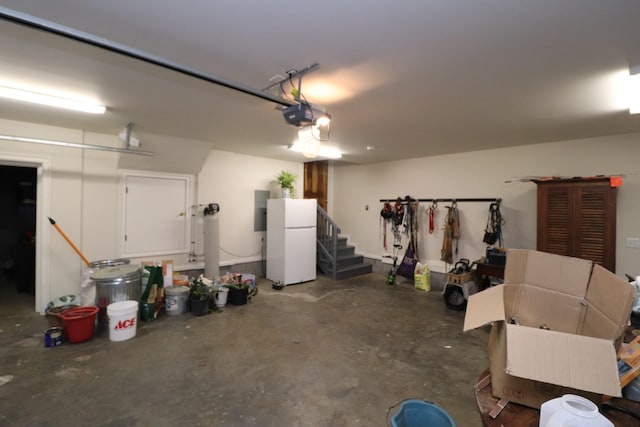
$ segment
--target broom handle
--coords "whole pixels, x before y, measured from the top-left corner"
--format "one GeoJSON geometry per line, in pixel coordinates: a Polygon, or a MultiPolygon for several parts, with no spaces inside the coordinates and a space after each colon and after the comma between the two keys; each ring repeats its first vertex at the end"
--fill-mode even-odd
{"type": "Polygon", "coordinates": [[[74,250],[82,259],[86,264],[89,267],[91,267],[91,263],[89,261],[75,245],[59,226],[56,223],[51,217],[48,217],[49,221],[60,234],[69,244],[74,250]]]}

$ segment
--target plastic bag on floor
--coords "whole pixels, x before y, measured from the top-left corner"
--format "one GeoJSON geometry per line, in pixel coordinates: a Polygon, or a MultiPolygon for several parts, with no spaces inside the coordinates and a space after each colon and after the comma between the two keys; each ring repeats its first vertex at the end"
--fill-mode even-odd
{"type": "Polygon", "coordinates": [[[80,295],[81,306],[91,306],[96,305],[96,283],[89,277],[93,274],[98,270],[96,268],[84,266],[81,273],[80,286],[81,290],[80,295]]]}
{"type": "Polygon", "coordinates": [[[424,265],[417,261],[414,273],[414,284],[416,289],[422,290],[427,292],[430,291],[430,272],[428,266],[424,265]]]}

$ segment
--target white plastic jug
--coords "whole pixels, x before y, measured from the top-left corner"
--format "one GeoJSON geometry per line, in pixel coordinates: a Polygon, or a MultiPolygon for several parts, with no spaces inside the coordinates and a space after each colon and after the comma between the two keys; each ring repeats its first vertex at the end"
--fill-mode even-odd
{"type": "Polygon", "coordinates": [[[614,427],[614,424],[599,413],[598,408],[594,403],[587,399],[580,396],[570,394],[566,394],[561,397],[547,401],[541,405],[539,427],[614,427]]]}

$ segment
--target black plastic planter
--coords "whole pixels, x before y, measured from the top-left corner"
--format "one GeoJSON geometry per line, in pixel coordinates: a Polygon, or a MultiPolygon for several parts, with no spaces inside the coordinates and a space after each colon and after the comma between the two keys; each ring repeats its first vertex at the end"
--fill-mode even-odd
{"type": "Polygon", "coordinates": [[[194,316],[201,316],[209,313],[209,299],[192,298],[190,301],[191,305],[191,311],[194,316]]]}
{"type": "Polygon", "coordinates": [[[248,287],[238,288],[231,286],[229,289],[228,302],[233,305],[243,305],[247,303],[248,297],[248,287]]]}

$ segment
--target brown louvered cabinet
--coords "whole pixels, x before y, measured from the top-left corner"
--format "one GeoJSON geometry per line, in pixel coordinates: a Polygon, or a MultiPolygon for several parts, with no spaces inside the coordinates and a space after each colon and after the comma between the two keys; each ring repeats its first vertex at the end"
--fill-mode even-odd
{"type": "Polygon", "coordinates": [[[582,179],[537,181],[537,249],[541,251],[586,259],[596,262],[615,273],[616,219],[616,206],[617,188],[611,186],[609,178],[601,179],[582,179]]]}

